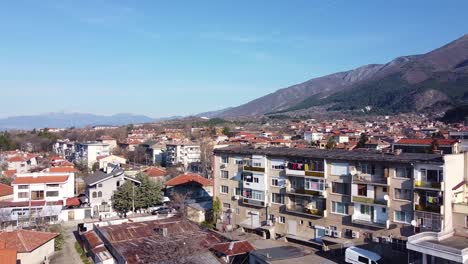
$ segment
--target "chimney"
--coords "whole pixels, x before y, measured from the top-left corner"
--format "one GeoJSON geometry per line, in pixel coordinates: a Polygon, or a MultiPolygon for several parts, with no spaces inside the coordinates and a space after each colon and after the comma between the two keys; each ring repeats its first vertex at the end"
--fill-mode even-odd
{"type": "Polygon", "coordinates": [[[234,242],[230,242],[228,249],[228,250],[232,251],[234,247],[234,242]]]}

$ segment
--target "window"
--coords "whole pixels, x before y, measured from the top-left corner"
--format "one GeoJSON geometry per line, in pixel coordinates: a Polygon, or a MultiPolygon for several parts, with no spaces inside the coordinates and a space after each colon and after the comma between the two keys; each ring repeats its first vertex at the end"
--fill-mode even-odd
{"type": "Polygon", "coordinates": [[[20,185],[19,184],[18,189],[29,189],[29,185],[20,185]]]}
{"type": "Polygon", "coordinates": [[[281,165],[272,165],[272,169],[275,170],[284,170],[285,169],[285,165],[283,164],[279,164],[281,165]]]}
{"type": "Polygon", "coordinates": [[[313,227],[313,223],[310,221],[308,221],[308,225],[309,227],[313,227]]]}
{"type": "Polygon", "coordinates": [[[243,160],[241,159],[235,159],[235,164],[238,165],[243,165],[243,160]]]}
{"type": "Polygon", "coordinates": [[[99,191],[97,196],[99,197],[97,198],[101,198],[102,197],[102,193],[103,192],[99,191]]]}
{"type": "Polygon", "coordinates": [[[97,198],[97,192],[93,192],[92,194],[92,198],[97,198]]]}
{"type": "Polygon", "coordinates": [[[411,178],[412,176],[412,172],[411,168],[396,168],[396,177],[399,178],[411,178]]]}
{"type": "Polygon", "coordinates": [[[232,206],[228,203],[223,203],[223,208],[228,209],[232,208],[230,207],[232,206]]]}
{"type": "Polygon", "coordinates": [[[332,193],[347,195],[351,194],[350,193],[350,184],[348,183],[346,183],[332,182],[332,193]]]}
{"type": "Polygon", "coordinates": [[[362,256],[358,256],[358,260],[359,262],[368,264],[369,262],[368,258],[362,256]]]}
{"type": "Polygon", "coordinates": [[[242,195],[242,189],[240,188],[235,188],[235,195],[242,195]]]}
{"type": "Polygon", "coordinates": [[[116,184],[117,187],[120,187],[120,181],[117,181],[116,184]]]}
{"type": "Polygon", "coordinates": [[[220,192],[223,194],[228,194],[229,190],[228,186],[226,186],[222,185],[221,188],[220,192]]]}
{"type": "Polygon", "coordinates": [[[238,216],[240,213],[240,209],[239,208],[235,208],[235,212],[238,216]]]}
{"type": "Polygon", "coordinates": [[[375,165],[371,164],[369,164],[363,163],[365,164],[359,164],[358,169],[361,173],[365,174],[374,175],[375,173],[375,165]]]}
{"type": "Polygon", "coordinates": [[[18,198],[28,198],[28,192],[18,192],[18,198]]]}
{"type": "Polygon", "coordinates": [[[411,190],[407,189],[401,189],[395,188],[394,191],[395,192],[394,195],[395,199],[403,200],[407,200],[410,201],[411,199],[411,190]]]}
{"type": "Polygon", "coordinates": [[[100,183],[96,186],[100,188],[102,187],[102,184],[100,183]]]}
{"type": "Polygon", "coordinates": [[[277,222],[284,224],[286,219],[285,218],[284,216],[279,216],[279,221],[277,222]]]}
{"type": "Polygon", "coordinates": [[[404,211],[395,211],[394,214],[394,221],[396,222],[409,223],[407,224],[411,223],[412,218],[412,214],[410,212],[404,211]]]}
{"type": "Polygon", "coordinates": [[[278,179],[276,178],[272,178],[272,180],[271,185],[274,186],[279,186],[278,179]]]}
{"type": "Polygon", "coordinates": [[[254,177],[253,180],[254,183],[259,183],[259,178],[258,177],[254,177]]]}
{"type": "Polygon", "coordinates": [[[372,206],[361,204],[360,207],[360,213],[364,215],[370,215],[371,207],[372,206]]]}
{"type": "Polygon", "coordinates": [[[229,156],[222,156],[221,158],[221,162],[225,164],[228,164],[229,162],[229,156]]]}
{"type": "Polygon", "coordinates": [[[228,171],[224,170],[221,170],[221,178],[224,179],[228,179],[229,178],[229,174],[228,171]]]}
{"type": "Polygon", "coordinates": [[[43,200],[44,198],[44,191],[31,191],[31,199],[34,200],[43,200]]]}
{"type": "Polygon", "coordinates": [[[46,194],[47,197],[57,197],[59,196],[59,192],[57,191],[47,191],[46,194]]]}
{"type": "Polygon", "coordinates": [[[271,202],[273,203],[280,204],[284,204],[284,195],[277,193],[272,193],[272,198],[271,202]]]}
{"type": "Polygon", "coordinates": [[[331,175],[338,175],[336,176],[348,175],[348,164],[346,163],[332,163],[331,166],[331,175]]]}
{"type": "Polygon", "coordinates": [[[332,201],[332,213],[344,215],[347,215],[348,213],[347,207],[346,203],[332,201]]]}
{"type": "Polygon", "coordinates": [[[261,162],[259,162],[253,161],[253,167],[263,167],[261,162]]]}
{"type": "Polygon", "coordinates": [[[271,185],[277,187],[284,187],[285,183],[285,179],[279,178],[272,178],[271,185]]]}
{"type": "Polygon", "coordinates": [[[275,216],[273,214],[269,214],[268,219],[268,220],[275,221],[275,216]]]}
{"type": "Polygon", "coordinates": [[[324,170],[324,161],[322,160],[312,160],[310,163],[310,165],[309,170],[312,171],[318,171],[323,172],[324,170]]]}
{"type": "Polygon", "coordinates": [[[365,184],[359,184],[357,185],[358,189],[358,195],[361,196],[367,196],[367,185],[365,184]]]}
{"type": "Polygon", "coordinates": [[[315,179],[309,178],[305,178],[305,188],[306,190],[310,190],[323,191],[324,189],[324,180],[315,179]]]}
{"type": "Polygon", "coordinates": [[[46,187],[50,188],[59,187],[59,184],[47,184],[46,187]]]}
{"type": "Polygon", "coordinates": [[[299,224],[302,225],[304,224],[304,222],[301,218],[301,220],[299,220],[299,224]]]}
{"type": "Polygon", "coordinates": [[[433,170],[421,169],[421,173],[422,179],[423,179],[429,182],[442,182],[443,180],[443,171],[441,170],[433,170]]]}
{"type": "Polygon", "coordinates": [[[252,190],[252,199],[259,200],[263,201],[264,199],[264,195],[262,191],[252,190]]]}

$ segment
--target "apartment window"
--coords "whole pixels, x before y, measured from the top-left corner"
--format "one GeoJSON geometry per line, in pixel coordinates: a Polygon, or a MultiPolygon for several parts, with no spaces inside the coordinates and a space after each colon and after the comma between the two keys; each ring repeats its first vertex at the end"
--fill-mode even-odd
{"type": "Polygon", "coordinates": [[[347,206],[346,203],[332,201],[332,213],[346,215],[348,214],[347,206]]]}
{"type": "Polygon", "coordinates": [[[120,181],[117,181],[116,183],[116,187],[120,187],[120,181]]]}
{"type": "Polygon", "coordinates": [[[302,225],[304,224],[304,222],[301,218],[301,220],[299,220],[299,224],[302,225]]]}
{"type": "Polygon", "coordinates": [[[229,174],[228,171],[224,170],[221,170],[221,178],[224,179],[228,179],[229,178],[229,174]]]}
{"type": "Polygon", "coordinates": [[[19,184],[18,189],[29,189],[29,185],[20,185],[19,184]]]}
{"type": "Polygon", "coordinates": [[[412,172],[411,168],[396,168],[395,173],[396,171],[396,177],[399,178],[411,178],[412,176],[412,172]]]}
{"type": "Polygon", "coordinates": [[[404,200],[406,200],[410,201],[411,199],[411,190],[407,189],[401,189],[395,188],[394,191],[395,192],[394,195],[395,199],[404,200]]]}
{"type": "Polygon", "coordinates": [[[47,187],[50,188],[48,187],[54,188],[55,187],[59,187],[59,184],[47,184],[46,187],[47,187]]]}
{"type": "Polygon", "coordinates": [[[368,205],[361,204],[360,207],[360,213],[364,215],[370,215],[371,207],[368,205]]]}
{"type": "Polygon", "coordinates": [[[336,176],[348,175],[348,167],[349,167],[347,163],[332,163],[331,166],[331,175],[338,175],[336,176]]]}
{"type": "Polygon", "coordinates": [[[102,184],[100,183],[96,186],[100,188],[102,187],[102,184]]]}
{"type": "Polygon", "coordinates": [[[227,164],[229,163],[229,156],[222,156],[221,159],[222,159],[222,163],[227,164]]]}
{"type": "Polygon", "coordinates": [[[277,187],[284,187],[285,181],[284,179],[276,178],[272,178],[271,185],[277,187]]]}
{"type": "Polygon", "coordinates": [[[254,177],[253,180],[254,183],[259,183],[259,178],[258,177],[254,177]]]}
{"type": "Polygon", "coordinates": [[[358,169],[361,173],[365,174],[374,175],[375,173],[375,165],[371,164],[369,164],[363,163],[365,164],[359,164],[358,169]]]}
{"type": "Polygon", "coordinates": [[[313,227],[313,223],[310,221],[308,221],[308,225],[309,227],[313,227]]]}
{"type": "Polygon", "coordinates": [[[253,161],[253,167],[263,167],[261,162],[259,162],[253,161]]]}
{"type": "Polygon", "coordinates": [[[46,194],[47,197],[57,197],[59,196],[59,192],[57,191],[47,191],[46,194]]]}
{"type": "Polygon", "coordinates": [[[284,216],[279,216],[279,221],[277,222],[284,224],[286,220],[284,216]]]}
{"type": "Polygon", "coordinates": [[[309,190],[313,190],[322,191],[324,190],[324,180],[315,179],[307,178],[305,180],[305,189],[309,190]]]}
{"type": "Polygon", "coordinates": [[[318,171],[323,172],[324,170],[324,161],[322,160],[312,160],[310,163],[310,165],[309,170],[312,171],[318,171]]]}
{"type": "Polygon", "coordinates": [[[277,178],[273,178],[271,184],[273,186],[277,186],[275,187],[279,186],[279,183],[277,178]]]}
{"type": "Polygon", "coordinates": [[[97,195],[99,199],[100,198],[102,197],[102,192],[100,190],[97,195]]]}
{"type": "Polygon", "coordinates": [[[242,193],[242,189],[240,188],[235,188],[235,195],[241,195],[242,193]]]}
{"type": "Polygon", "coordinates": [[[273,221],[275,221],[275,216],[273,214],[269,214],[268,216],[268,220],[273,221]]]}
{"type": "Polygon", "coordinates": [[[285,169],[285,165],[283,164],[272,164],[272,169],[275,170],[283,170],[285,169]]]}
{"type": "Polygon", "coordinates": [[[421,169],[421,173],[422,179],[425,179],[426,181],[433,182],[442,182],[443,180],[443,171],[441,170],[435,170],[421,169]]]}
{"type": "Polygon", "coordinates": [[[92,192],[92,198],[97,198],[97,192],[92,192]]]}
{"type": "Polygon", "coordinates": [[[280,204],[284,204],[284,195],[277,193],[272,193],[272,203],[280,204]]]}
{"type": "Polygon", "coordinates": [[[349,195],[350,193],[350,184],[348,183],[346,183],[332,182],[332,193],[340,194],[345,195],[349,195]]]}
{"type": "Polygon", "coordinates": [[[411,223],[412,218],[412,214],[410,212],[404,211],[395,211],[394,214],[394,221],[396,222],[407,223],[407,224],[411,223]]]}
{"type": "Polygon", "coordinates": [[[31,200],[43,200],[44,198],[44,191],[31,191],[31,200]]]}
{"type": "Polygon", "coordinates": [[[252,199],[263,201],[264,199],[264,193],[261,191],[253,190],[251,191],[252,197],[252,199]]]}
{"type": "Polygon", "coordinates": [[[241,159],[235,159],[235,164],[238,165],[243,165],[243,160],[241,159]]]}
{"type": "Polygon", "coordinates": [[[18,192],[18,198],[28,198],[28,194],[30,193],[26,192],[18,192]]]}
{"type": "Polygon", "coordinates": [[[223,194],[228,194],[229,190],[228,186],[226,186],[222,185],[221,188],[220,192],[223,194]]]}
{"type": "Polygon", "coordinates": [[[358,189],[358,195],[361,196],[367,196],[367,185],[365,184],[359,184],[357,185],[358,189]]]}
{"type": "Polygon", "coordinates": [[[226,209],[230,209],[231,205],[228,203],[223,203],[223,208],[226,209]]]}

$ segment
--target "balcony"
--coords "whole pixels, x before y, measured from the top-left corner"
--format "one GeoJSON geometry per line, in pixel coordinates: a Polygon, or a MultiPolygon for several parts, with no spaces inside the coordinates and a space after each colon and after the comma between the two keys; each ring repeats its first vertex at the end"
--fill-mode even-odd
{"type": "Polygon", "coordinates": [[[388,206],[387,201],[381,199],[377,199],[365,197],[359,196],[352,196],[352,202],[362,203],[367,204],[374,204],[388,206]]]}
{"type": "Polygon", "coordinates": [[[415,204],[415,210],[418,211],[429,212],[434,213],[441,214],[441,205],[437,205],[421,204],[415,204]]]}
{"type": "Polygon", "coordinates": [[[322,179],[325,175],[324,171],[320,170],[309,170],[309,165],[307,164],[298,163],[294,163],[296,166],[293,166],[293,163],[289,163],[288,164],[285,169],[286,171],[286,175],[291,176],[305,176],[318,177],[322,177],[322,179]],[[299,168],[297,165],[300,165],[299,168]]]}
{"type": "Polygon", "coordinates": [[[352,215],[352,223],[355,224],[360,225],[364,225],[379,228],[388,228],[389,224],[389,222],[388,220],[384,221],[373,221],[372,219],[363,217],[359,217],[354,215],[352,215]]]}
{"type": "Polygon", "coordinates": [[[373,175],[365,174],[357,174],[352,176],[353,183],[375,184],[377,184],[388,185],[387,178],[386,178],[382,176],[373,175]]]}
{"type": "Polygon", "coordinates": [[[427,181],[423,181],[419,180],[421,181],[414,181],[414,187],[417,188],[422,188],[437,189],[439,190],[444,188],[444,182],[439,182],[427,181]]]}
{"type": "Polygon", "coordinates": [[[453,212],[463,214],[468,215],[468,204],[466,203],[455,203],[457,204],[453,204],[453,212]]]}
{"type": "Polygon", "coordinates": [[[265,172],[265,168],[261,167],[256,167],[249,165],[244,165],[243,168],[244,171],[257,172],[265,172]]]}
{"type": "Polygon", "coordinates": [[[284,210],[289,213],[294,213],[303,215],[307,216],[316,217],[326,217],[326,210],[323,210],[314,208],[310,208],[310,209],[303,206],[292,205],[288,205],[284,207],[284,210]]]}
{"type": "Polygon", "coordinates": [[[324,191],[314,190],[307,190],[303,188],[295,188],[291,187],[286,189],[286,193],[296,195],[296,194],[298,195],[315,196],[322,196],[324,195],[324,191]]]}
{"type": "Polygon", "coordinates": [[[242,199],[242,203],[248,205],[259,207],[264,207],[266,206],[266,202],[264,201],[257,200],[246,198],[245,197],[242,199]]]}

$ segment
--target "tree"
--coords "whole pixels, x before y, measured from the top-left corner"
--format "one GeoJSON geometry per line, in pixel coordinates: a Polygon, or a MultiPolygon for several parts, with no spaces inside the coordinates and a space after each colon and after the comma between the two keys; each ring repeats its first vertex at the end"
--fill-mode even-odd
{"type": "Polygon", "coordinates": [[[100,165],[99,162],[95,162],[92,166],[92,169],[90,169],[94,172],[98,171],[100,168],[99,169],[100,165]]]}
{"type": "Polygon", "coordinates": [[[134,187],[132,182],[131,181],[127,181],[119,187],[117,191],[115,191],[111,199],[114,209],[121,214],[122,214],[126,217],[127,213],[132,210],[133,206],[133,201],[135,197],[134,194],[134,187]]]}
{"type": "Polygon", "coordinates": [[[223,127],[222,132],[224,135],[229,136],[230,132],[231,132],[229,127],[223,127]]]}
{"type": "Polygon", "coordinates": [[[153,206],[162,203],[162,191],[161,193],[163,187],[161,183],[152,181],[148,176],[140,172],[135,178],[141,182],[140,186],[136,189],[135,202],[135,207],[139,209],[145,208],[146,209],[153,206]]]}
{"type": "Polygon", "coordinates": [[[217,221],[217,220],[221,214],[221,202],[219,198],[220,197],[216,197],[213,202],[212,208],[213,210],[213,221],[215,225],[217,221]]]}
{"type": "Polygon", "coordinates": [[[336,142],[334,138],[335,137],[329,137],[327,142],[326,145],[326,149],[332,149],[336,148],[337,143],[336,142]]]}
{"type": "Polygon", "coordinates": [[[14,179],[2,176],[1,178],[0,176],[0,183],[7,185],[9,185],[10,186],[13,180],[14,179]]]}
{"type": "Polygon", "coordinates": [[[183,218],[187,218],[187,213],[186,208],[187,200],[190,195],[190,193],[174,193],[171,197],[171,201],[170,203],[172,208],[174,208],[178,211],[179,215],[183,218]]]}
{"type": "Polygon", "coordinates": [[[365,133],[361,133],[359,140],[356,146],[358,147],[356,148],[364,148],[365,146],[365,145],[369,139],[368,135],[365,133]]]}

